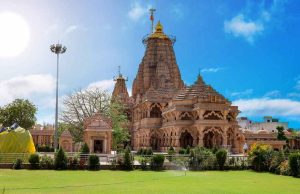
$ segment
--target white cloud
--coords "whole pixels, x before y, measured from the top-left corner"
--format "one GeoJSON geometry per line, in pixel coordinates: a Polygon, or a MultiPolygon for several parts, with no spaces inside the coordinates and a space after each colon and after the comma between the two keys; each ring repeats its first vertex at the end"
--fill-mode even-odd
{"type": "Polygon", "coordinates": [[[230,94],[232,97],[236,97],[239,98],[251,95],[253,93],[253,89],[247,89],[247,90],[239,92],[234,92],[230,94]]]}
{"type": "Polygon", "coordinates": [[[271,0],[269,1],[262,1],[255,3],[248,3],[246,7],[238,14],[230,20],[224,22],[224,31],[237,37],[241,37],[250,43],[253,43],[255,38],[263,33],[267,29],[271,27],[277,27],[279,22],[284,15],[286,0],[271,0]]]}
{"type": "Polygon", "coordinates": [[[252,43],[254,39],[255,36],[261,33],[264,29],[264,27],[262,23],[258,21],[256,21],[246,20],[243,14],[240,14],[238,15],[230,20],[231,21],[225,21],[224,24],[224,29],[226,33],[232,34],[237,37],[244,37],[248,42],[252,43]]]}
{"type": "Polygon", "coordinates": [[[280,116],[286,116],[300,119],[300,101],[296,101],[289,99],[280,99],[260,98],[256,98],[252,99],[242,99],[234,101],[233,104],[234,105],[238,106],[240,111],[242,111],[242,115],[249,116],[263,116],[267,115],[280,116]]]}
{"type": "Polygon", "coordinates": [[[274,91],[267,92],[264,96],[265,97],[279,97],[280,95],[280,91],[276,90],[272,90],[274,91]]]}
{"type": "Polygon", "coordinates": [[[201,70],[201,73],[207,72],[210,73],[215,73],[223,69],[221,68],[217,67],[219,68],[205,68],[201,70]]]}
{"type": "Polygon", "coordinates": [[[293,93],[289,93],[288,96],[289,97],[293,97],[300,98],[300,93],[292,92],[293,93]]]}
{"type": "Polygon", "coordinates": [[[105,90],[112,91],[114,87],[114,83],[115,84],[113,80],[113,79],[109,80],[103,80],[96,82],[94,82],[88,85],[87,89],[92,89],[99,88],[103,90],[105,90]]]}
{"type": "Polygon", "coordinates": [[[150,5],[146,6],[142,6],[139,2],[135,1],[131,6],[131,8],[128,13],[129,18],[133,20],[133,21],[137,21],[146,15],[151,7],[150,5]]]}
{"type": "Polygon", "coordinates": [[[48,95],[52,93],[54,91],[55,87],[55,78],[52,76],[48,74],[35,74],[31,75],[21,76],[11,78],[7,80],[0,81],[0,105],[3,105],[17,98],[26,98],[31,99],[39,95],[48,95]]]}
{"type": "Polygon", "coordinates": [[[79,29],[79,26],[77,25],[72,25],[68,27],[67,27],[64,32],[64,35],[67,35],[79,29]]]}

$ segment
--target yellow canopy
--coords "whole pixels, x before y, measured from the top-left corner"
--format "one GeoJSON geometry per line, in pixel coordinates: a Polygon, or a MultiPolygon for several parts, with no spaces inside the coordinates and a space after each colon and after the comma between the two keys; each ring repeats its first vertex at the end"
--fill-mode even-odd
{"type": "Polygon", "coordinates": [[[9,132],[7,131],[0,133],[0,153],[35,153],[35,148],[33,140],[29,130],[26,130],[20,127],[16,128],[16,129],[9,132]]]}

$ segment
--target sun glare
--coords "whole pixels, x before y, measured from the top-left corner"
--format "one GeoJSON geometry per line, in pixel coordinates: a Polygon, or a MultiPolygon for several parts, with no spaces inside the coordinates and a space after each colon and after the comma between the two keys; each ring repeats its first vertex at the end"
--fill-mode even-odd
{"type": "Polygon", "coordinates": [[[23,52],[26,48],[29,42],[30,36],[30,32],[29,27],[25,20],[19,15],[11,12],[2,12],[4,13],[0,13],[0,57],[12,57],[17,56],[23,52]]]}

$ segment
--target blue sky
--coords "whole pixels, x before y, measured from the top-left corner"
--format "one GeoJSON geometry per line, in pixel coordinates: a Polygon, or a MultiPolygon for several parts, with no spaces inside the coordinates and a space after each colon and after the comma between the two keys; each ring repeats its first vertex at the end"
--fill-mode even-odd
{"type": "Polygon", "coordinates": [[[245,1],[195,0],[177,1],[105,0],[76,1],[66,0],[54,0],[50,1],[42,0],[0,0],[0,12],[11,12],[19,14],[28,24],[30,31],[30,40],[26,50],[16,57],[0,57],[1,76],[0,81],[0,105],[4,105],[17,97],[28,98],[38,105],[38,122],[53,122],[54,118],[55,93],[55,57],[49,50],[50,45],[59,41],[68,47],[68,51],[61,57],[60,76],[60,98],[79,88],[83,89],[100,86],[105,89],[111,90],[113,86],[112,78],[117,72],[117,65],[121,66],[123,74],[129,77],[127,84],[129,92],[145,49],[141,39],[150,32],[150,25],[148,9],[152,6],[156,8],[155,18],[156,22],[160,19],[166,33],[175,36],[177,40],[174,47],[182,77],[186,84],[192,84],[195,80],[199,70],[207,83],[211,85],[241,109],[241,116],[247,116],[255,120],[260,120],[263,115],[270,115],[291,123],[289,127],[300,128],[300,61],[299,57],[300,43],[300,2],[296,0],[275,0],[255,1],[245,1]]]}

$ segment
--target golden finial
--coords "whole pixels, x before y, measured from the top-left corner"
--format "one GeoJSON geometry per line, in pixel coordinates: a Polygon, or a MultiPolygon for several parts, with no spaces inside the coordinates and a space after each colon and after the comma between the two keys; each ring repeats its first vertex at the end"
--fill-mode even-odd
{"type": "Polygon", "coordinates": [[[161,23],[160,22],[159,20],[158,22],[155,29],[157,33],[158,32],[162,32],[163,31],[163,27],[161,23]]]}

